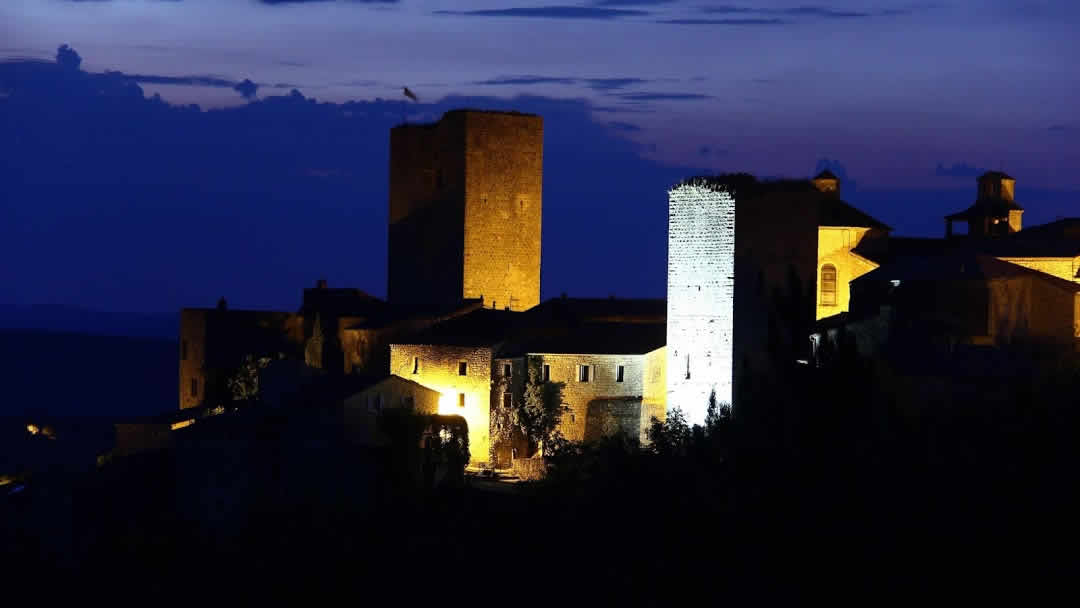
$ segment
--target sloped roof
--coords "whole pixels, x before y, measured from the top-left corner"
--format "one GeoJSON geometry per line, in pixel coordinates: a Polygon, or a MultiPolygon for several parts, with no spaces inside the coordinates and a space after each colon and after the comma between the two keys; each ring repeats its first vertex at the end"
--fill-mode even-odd
{"type": "Polygon", "coordinates": [[[840,180],[837,176],[827,169],[822,171],[813,178],[815,180],[827,179],[832,180],[840,180]]]}
{"type": "Polygon", "coordinates": [[[562,297],[547,300],[527,311],[531,322],[539,323],[560,321],[575,322],[605,321],[620,322],[629,322],[633,321],[652,322],[663,321],[666,317],[666,299],[591,298],[576,298],[562,297]]]}
{"type": "Polygon", "coordinates": [[[1000,198],[988,198],[984,197],[979,199],[965,210],[949,215],[945,216],[945,220],[968,220],[973,218],[992,217],[1007,217],[1009,211],[1016,210],[1022,211],[1024,209],[1014,201],[1000,198]]]}
{"type": "Polygon", "coordinates": [[[846,202],[837,198],[827,196],[823,196],[819,203],[819,225],[824,226],[849,227],[860,227],[875,228],[888,231],[892,231],[892,228],[846,202]]]}
{"type": "Polygon", "coordinates": [[[504,357],[519,356],[526,354],[580,354],[639,355],[648,353],[666,345],[666,323],[660,323],[589,323],[570,328],[555,329],[545,333],[528,337],[507,346],[500,355],[504,357]]]}
{"type": "Polygon", "coordinates": [[[953,252],[948,254],[923,256],[911,256],[900,258],[853,280],[853,284],[861,282],[897,280],[904,281],[986,281],[1011,278],[1031,278],[1041,280],[1065,290],[1073,292],[1080,292],[1080,283],[1076,283],[986,255],[953,252]]]}
{"type": "Polygon", "coordinates": [[[514,331],[522,326],[525,313],[485,308],[479,308],[464,315],[446,320],[417,333],[394,340],[394,344],[463,346],[490,346],[504,341],[513,335],[514,331]]]}

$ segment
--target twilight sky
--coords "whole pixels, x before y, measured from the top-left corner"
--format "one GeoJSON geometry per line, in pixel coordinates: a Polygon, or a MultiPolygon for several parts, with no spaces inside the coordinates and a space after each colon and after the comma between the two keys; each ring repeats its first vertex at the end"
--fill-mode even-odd
{"type": "MultiPolygon", "coordinates": [[[[1075,214],[1080,180],[1077,44],[1080,4],[1069,0],[948,0],[922,3],[891,0],[749,0],[724,2],[665,0],[599,0],[574,3],[406,0],[400,2],[251,0],[6,0],[0,4],[0,59],[12,66],[53,59],[60,44],[69,44],[81,55],[83,72],[115,71],[168,103],[201,105],[199,126],[154,136],[161,119],[145,123],[73,97],[70,89],[51,81],[50,102],[82,107],[79,138],[96,183],[102,212],[122,214],[127,232],[151,231],[162,246],[188,239],[144,203],[121,213],[100,184],[130,185],[121,168],[144,161],[113,140],[124,127],[152,139],[163,168],[146,186],[168,182],[222,192],[255,192],[242,178],[200,182],[197,159],[173,141],[205,128],[203,144],[233,128],[233,142],[261,133],[263,146],[287,146],[304,175],[354,174],[356,196],[368,201],[339,212],[372,223],[360,237],[370,271],[358,271],[340,251],[309,254],[313,246],[299,241],[288,252],[267,244],[279,272],[252,270],[260,256],[246,260],[224,245],[218,261],[199,271],[153,249],[154,238],[142,243],[139,264],[118,251],[106,256],[74,227],[70,199],[28,187],[51,179],[31,160],[12,161],[13,181],[28,185],[9,204],[7,254],[38,260],[21,270],[0,269],[0,284],[25,286],[0,295],[0,304],[69,303],[109,309],[170,310],[183,305],[209,305],[210,295],[233,286],[241,303],[255,307],[294,307],[298,289],[321,274],[385,295],[385,184],[366,184],[385,175],[385,131],[407,111],[412,119],[431,118],[465,100],[546,113],[544,296],[597,290],[625,295],[663,296],[663,233],[651,225],[662,218],[664,180],[700,171],[746,171],[762,175],[806,176],[823,162],[846,171],[851,181],[845,197],[906,234],[938,235],[941,216],[971,202],[977,169],[1004,169],[1018,178],[1017,195],[1031,223],[1075,214]],[[332,146],[335,162],[353,153],[327,117],[318,119],[328,138],[299,142],[295,133],[274,139],[297,107],[265,102],[295,90],[327,109],[365,101],[384,116],[368,122],[364,176],[300,157],[311,146],[332,146]],[[562,250],[577,237],[573,223],[583,213],[613,231],[629,231],[643,239],[638,248],[599,239],[592,252],[600,262],[637,267],[598,279],[575,277],[573,256],[562,250]],[[232,86],[245,78],[259,85],[255,96],[245,97],[232,86]],[[406,109],[400,91],[407,84],[423,102],[406,109]],[[577,165],[593,163],[591,175],[568,160],[587,151],[577,165]],[[133,284],[114,279],[115,272],[132,276],[133,284]],[[264,287],[273,279],[287,291],[264,287]],[[67,237],[58,249],[46,244],[67,237]]],[[[7,124],[47,157],[43,136],[29,124],[56,122],[29,104],[7,124]]],[[[0,103],[24,95],[32,80],[10,75],[0,103]]],[[[229,214],[222,204],[191,203],[190,215],[229,214]]],[[[294,184],[312,222],[321,221],[304,186],[294,184]]],[[[266,223],[258,234],[273,235],[290,223],[247,219],[266,223]]],[[[321,212],[344,205],[337,194],[327,194],[321,212]]],[[[65,181],[85,193],[85,177],[65,181]]],[[[106,241],[117,222],[101,224],[106,241]]]]}

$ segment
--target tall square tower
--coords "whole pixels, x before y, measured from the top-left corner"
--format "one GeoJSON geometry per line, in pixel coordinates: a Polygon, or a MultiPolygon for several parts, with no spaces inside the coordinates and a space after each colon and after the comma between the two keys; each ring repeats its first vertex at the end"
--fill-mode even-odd
{"type": "Polygon", "coordinates": [[[731,403],[733,392],[735,273],[735,199],[732,192],[722,184],[702,180],[685,182],[669,191],[668,236],[667,329],[667,402],[669,408],[681,408],[692,424],[703,424],[710,394],[714,394],[717,402],[731,403]]]}
{"type": "Polygon", "coordinates": [[[437,123],[397,126],[390,131],[390,166],[388,299],[394,304],[438,306],[482,297],[485,306],[501,309],[525,310],[539,304],[540,292],[543,132],[542,117],[517,113],[459,110],[447,112],[437,123]]]}

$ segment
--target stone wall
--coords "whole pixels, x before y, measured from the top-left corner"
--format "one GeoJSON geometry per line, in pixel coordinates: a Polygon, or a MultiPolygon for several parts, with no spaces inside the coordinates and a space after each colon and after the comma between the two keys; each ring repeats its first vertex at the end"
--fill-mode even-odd
{"type": "Polygon", "coordinates": [[[392,302],[441,304],[483,297],[484,305],[523,311],[539,303],[541,234],[543,125],[541,117],[497,112],[451,111],[435,124],[399,126],[391,131],[388,297],[392,302]]]}
{"type": "Polygon", "coordinates": [[[417,345],[393,344],[390,348],[390,370],[391,374],[410,380],[440,393],[439,414],[464,416],[469,428],[470,451],[474,463],[485,463],[489,457],[489,437],[492,366],[492,349],[488,347],[417,345]],[[459,375],[459,362],[467,363],[466,376],[459,375]],[[459,401],[461,393],[465,395],[465,405],[461,408],[459,401]],[[414,373],[414,359],[419,361],[414,373]]]}
{"type": "Polygon", "coordinates": [[[816,319],[820,319],[844,312],[849,312],[850,292],[850,282],[878,267],[878,264],[851,252],[872,229],[867,228],[835,227],[818,227],[818,238],[817,272],[815,285],[816,319]],[[829,305],[824,302],[821,291],[821,270],[827,263],[836,269],[836,283],[835,304],[829,305]]]}
{"type": "Polygon", "coordinates": [[[696,185],[683,185],[669,191],[668,236],[667,324],[667,406],[681,408],[692,424],[703,424],[710,393],[715,392],[718,401],[731,401],[733,380],[733,340],[735,269],[735,198],[726,190],[696,185]]]}
{"type": "Polygon", "coordinates": [[[390,130],[390,151],[388,266],[388,300],[393,303],[448,303],[461,299],[464,227],[464,157],[465,141],[463,116],[448,115],[442,120],[432,125],[403,125],[390,130]]]}
{"type": "Polygon", "coordinates": [[[203,401],[206,384],[206,377],[204,368],[206,360],[206,310],[190,309],[183,309],[180,313],[179,391],[179,409],[198,407],[203,401]]]}
{"type": "Polygon", "coordinates": [[[535,356],[539,365],[550,365],[550,381],[563,384],[563,402],[570,409],[563,417],[560,430],[568,440],[581,441],[587,438],[590,404],[600,400],[633,398],[637,400],[639,410],[644,388],[645,355],[597,355],[545,354],[535,356]],[[578,369],[581,365],[590,365],[589,382],[579,382],[578,369]],[[616,374],[618,365],[623,365],[623,382],[617,382],[616,374]]]}
{"type": "Polygon", "coordinates": [[[483,298],[484,305],[500,309],[525,310],[537,305],[540,297],[542,192],[543,122],[539,116],[471,112],[466,114],[465,143],[465,183],[464,274],[463,297],[468,298],[483,298]]]}
{"type": "Polygon", "coordinates": [[[1034,258],[1000,257],[1001,260],[1051,275],[1058,278],[1074,282],[1080,282],[1076,275],[1080,267],[1080,258],[1067,257],[1063,258],[1034,258]]]}
{"type": "Polygon", "coordinates": [[[231,399],[226,384],[227,376],[240,365],[246,355],[275,354],[282,353],[289,357],[299,357],[304,340],[304,318],[300,315],[285,312],[213,309],[183,309],[181,313],[179,366],[180,374],[180,409],[202,405],[216,405],[231,399]]]}
{"type": "Polygon", "coordinates": [[[601,438],[621,434],[627,437],[640,439],[642,412],[642,403],[640,397],[626,397],[622,398],[604,398],[594,399],[588,403],[584,437],[585,441],[594,441],[601,438]]]}
{"type": "Polygon", "coordinates": [[[667,397],[666,375],[667,355],[667,347],[662,347],[645,355],[645,367],[641,417],[641,425],[639,431],[639,440],[644,445],[648,444],[648,430],[653,416],[661,421],[666,421],[667,397]]]}

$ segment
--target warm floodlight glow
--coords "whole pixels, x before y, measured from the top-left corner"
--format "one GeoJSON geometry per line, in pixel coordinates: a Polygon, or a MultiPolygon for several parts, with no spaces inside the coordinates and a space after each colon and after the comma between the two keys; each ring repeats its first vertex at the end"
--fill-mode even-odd
{"type": "Polygon", "coordinates": [[[711,394],[719,402],[732,403],[733,369],[735,201],[731,193],[716,185],[688,183],[669,190],[667,318],[667,401],[668,409],[681,408],[691,424],[703,424],[711,394]]]}
{"type": "Polygon", "coordinates": [[[32,435],[36,435],[40,433],[40,431],[39,427],[33,424],[28,424],[26,428],[28,432],[32,435]]]}
{"type": "Polygon", "coordinates": [[[177,430],[192,425],[194,422],[194,418],[185,420],[173,423],[170,426],[171,430],[177,430]]]}

